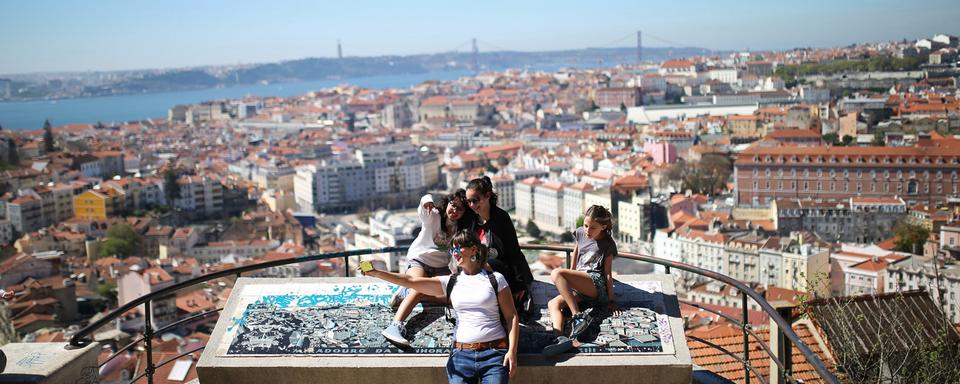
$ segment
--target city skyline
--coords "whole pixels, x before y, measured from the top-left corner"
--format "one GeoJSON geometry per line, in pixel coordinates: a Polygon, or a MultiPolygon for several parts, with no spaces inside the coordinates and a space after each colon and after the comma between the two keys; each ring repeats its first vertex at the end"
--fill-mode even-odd
{"type": "Polygon", "coordinates": [[[831,4],[816,2],[797,5],[740,2],[721,6],[703,1],[686,9],[670,4],[636,4],[617,2],[585,10],[567,2],[510,5],[502,4],[467,5],[454,9],[440,3],[401,4],[373,3],[361,9],[353,5],[280,3],[256,10],[253,4],[193,3],[133,4],[114,2],[91,4],[49,4],[45,2],[0,5],[0,47],[8,57],[0,65],[0,74],[51,72],[137,70],[272,62],[312,57],[337,57],[337,40],[342,41],[344,57],[425,54],[452,51],[469,52],[471,38],[480,40],[481,50],[545,51],[594,47],[628,47],[636,45],[635,31],[644,30],[644,47],[691,46],[716,50],[778,50],[799,47],[823,47],[924,37],[939,33],[953,33],[951,21],[960,16],[960,9],[943,0],[910,3],[911,12],[903,13],[904,3],[883,1],[831,4]],[[604,21],[589,24],[582,20],[604,21]]]}

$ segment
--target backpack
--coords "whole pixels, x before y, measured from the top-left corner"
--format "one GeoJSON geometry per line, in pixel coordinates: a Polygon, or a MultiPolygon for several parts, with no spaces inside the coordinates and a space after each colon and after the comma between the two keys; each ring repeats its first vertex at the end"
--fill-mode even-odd
{"type": "MultiPolygon", "coordinates": [[[[458,277],[460,275],[460,271],[450,275],[446,289],[446,294],[447,300],[446,307],[447,311],[446,316],[447,320],[455,325],[456,323],[456,318],[452,314],[452,301],[450,298],[458,277]]],[[[505,325],[505,320],[503,317],[502,310],[500,310],[499,297],[498,299],[499,291],[499,284],[493,272],[486,274],[494,291],[497,300],[497,304],[501,325],[506,333],[509,333],[505,325]]]]}

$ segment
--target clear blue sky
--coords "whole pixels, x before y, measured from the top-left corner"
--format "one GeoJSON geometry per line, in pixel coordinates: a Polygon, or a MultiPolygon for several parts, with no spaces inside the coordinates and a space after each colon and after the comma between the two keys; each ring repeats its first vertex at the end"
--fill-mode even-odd
{"type": "Polygon", "coordinates": [[[960,0],[791,1],[787,2],[714,0],[678,1],[652,1],[630,0],[612,2],[500,0],[463,2],[455,1],[281,1],[142,1],[59,1],[0,1],[0,74],[57,71],[142,69],[276,61],[309,57],[335,57],[337,38],[342,40],[346,56],[428,53],[471,48],[467,42],[473,37],[480,39],[480,50],[507,49],[529,51],[608,46],[630,46],[636,44],[630,34],[639,29],[650,35],[644,39],[647,46],[665,46],[653,35],[683,44],[716,49],[783,49],[801,46],[824,47],[907,38],[914,39],[938,33],[960,34],[960,0]]]}

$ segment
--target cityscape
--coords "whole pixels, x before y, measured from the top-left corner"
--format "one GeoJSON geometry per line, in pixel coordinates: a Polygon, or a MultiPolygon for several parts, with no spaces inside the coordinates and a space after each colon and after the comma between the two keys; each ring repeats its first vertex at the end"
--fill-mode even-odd
{"type": "MultiPolygon", "coordinates": [[[[893,313],[920,313],[917,328],[948,335],[939,341],[905,340],[902,353],[960,356],[960,44],[955,24],[899,38],[865,38],[828,45],[812,32],[810,46],[752,49],[739,42],[698,46],[695,34],[670,34],[635,24],[622,32],[601,28],[592,45],[507,45],[483,34],[438,40],[436,49],[380,51],[337,35],[323,42],[332,53],[285,55],[166,65],[149,69],[2,67],[0,78],[0,289],[13,295],[0,303],[0,344],[63,342],[125,304],[183,282],[235,268],[320,254],[410,246],[422,228],[416,205],[426,193],[437,201],[479,177],[490,177],[500,207],[511,217],[521,245],[572,246],[588,206],[608,207],[615,220],[611,233],[621,253],[645,255],[726,276],[759,293],[767,303],[747,301],[743,292],[701,274],[623,258],[614,260],[613,276],[669,274],[676,278],[676,293],[693,363],[733,382],[744,382],[743,366],[706,346],[745,347],[741,332],[756,332],[747,349],[755,352],[775,338],[771,310],[787,319],[817,357],[845,382],[879,381],[875,374],[917,383],[960,380],[960,364],[904,370],[863,368],[860,364],[883,347],[853,340],[883,328],[902,334],[897,325],[875,327],[859,320],[837,325],[838,318],[894,321],[893,313]],[[932,371],[955,376],[918,377],[932,371]]],[[[166,294],[118,316],[93,334],[101,344],[99,383],[126,383],[145,371],[147,355],[142,349],[122,347],[142,336],[147,325],[158,331],[152,350],[153,362],[176,361],[154,372],[159,383],[196,380],[196,364],[239,278],[358,278],[361,259],[385,271],[404,272],[408,262],[406,251],[293,262],[221,277],[166,294]]],[[[448,354],[454,329],[442,306],[419,305],[411,316],[412,352],[390,345],[379,332],[392,322],[389,286],[374,299],[330,301],[305,295],[246,303],[225,355],[448,354]]],[[[604,317],[576,353],[673,354],[673,338],[664,338],[664,304],[626,295],[616,299],[624,311],[604,317]]],[[[533,318],[522,325],[520,354],[538,354],[554,337],[545,302],[558,293],[550,283],[535,283],[533,318]]],[[[570,261],[564,251],[523,250],[533,274],[546,278],[570,261]]],[[[806,357],[795,361],[791,373],[807,382],[823,382],[806,357]]],[[[618,283],[620,289],[661,290],[618,283]]]]}

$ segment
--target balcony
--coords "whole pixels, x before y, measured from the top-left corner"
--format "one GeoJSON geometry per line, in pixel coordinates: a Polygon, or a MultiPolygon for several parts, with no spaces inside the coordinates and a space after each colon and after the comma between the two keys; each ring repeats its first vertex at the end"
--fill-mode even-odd
{"type": "MultiPolygon", "coordinates": [[[[343,283],[366,292],[381,292],[366,299],[384,300],[395,287],[367,278],[297,278],[291,279],[241,278],[242,274],[290,264],[331,259],[344,259],[344,275],[350,276],[350,257],[406,251],[402,246],[311,255],[272,261],[220,271],[175,284],[126,304],[75,333],[67,345],[60,344],[60,355],[83,356],[50,359],[65,361],[76,359],[81,367],[89,367],[90,351],[99,349],[92,335],[138,306],[145,319],[143,334],[98,363],[101,368],[136,348],[146,353],[146,363],[129,381],[153,383],[155,378],[165,378],[177,368],[181,358],[203,351],[197,370],[201,383],[284,382],[445,382],[444,366],[448,332],[420,331],[436,337],[419,351],[399,351],[377,338],[380,327],[361,321],[351,330],[368,336],[366,340],[383,348],[299,352],[307,346],[307,329],[293,329],[282,348],[273,344],[277,339],[255,336],[244,339],[249,352],[245,354],[234,336],[244,327],[254,329],[245,322],[260,310],[260,321],[274,321],[290,315],[275,299],[260,300],[269,296],[288,299],[299,290],[323,284],[336,286],[328,294],[312,295],[313,305],[344,294],[343,283]],[[238,278],[226,307],[193,314],[156,330],[150,322],[152,301],[218,278],[238,278]],[[211,338],[179,353],[158,356],[154,349],[162,334],[182,325],[213,317],[220,316],[211,338]]],[[[711,271],[646,255],[623,252],[618,257],[662,265],[666,275],[617,275],[616,296],[624,310],[650,317],[645,320],[609,318],[599,325],[600,333],[578,353],[547,360],[540,355],[535,326],[521,328],[520,373],[515,382],[549,382],[572,381],[634,382],[649,380],[660,383],[722,383],[731,381],[691,364],[690,350],[710,350],[717,359],[725,359],[724,375],[737,370],[739,382],[796,382],[815,378],[828,383],[839,382],[793,328],[761,295],[733,278],[711,271]],[[741,301],[739,317],[694,303],[678,301],[674,292],[674,268],[717,281],[735,288],[741,301]],[[679,305],[692,306],[722,317],[738,328],[739,350],[726,344],[719,345],[693,335],[684,335],[679,305]],[[754,300],[773,325],[769,332],[754,331],[748,321],[749,300],[754,300]],[[803,356],[810,377],[793,377],[794,353],[803,356]],[[632,339],[602,339],[603,333],[617,328],[632,339]]],[[[555,294],[552,285],[542,278],[530,289],[536,303],[555,294]]],[[[3,348],[12,362],[31,354],[31,344],[12,344],[3,348]]],[[[568,266],[572,247],[562,246],[523,245],[523,249],[566,253],[568,266]]],[[[346,316],[379,318],[383,313],[345,309],[346,316]]],[[[349,335],[337,333],[336,322],[321,322],[333,339],[349,335]]],[[[267,336],[278,328],[262,323],[257,330],[267,336]]],[[[34,381],[54,382],[55,372],[34,381]]],[[[0,379],[21,369],[10,366],[0,379]]],[[[418,316],[439,316],[425,309],[418,316]]],[[[59,370],[81,369],[66,363],[59,370]]],[[[27,370],[22,373],[38,376],[39,370],[27,370]]],[[[52,348],[50,343],[38,343],[39,347],[52,348]]],[[[442,318],[429,324],[444,323],[442,318]]]]}

